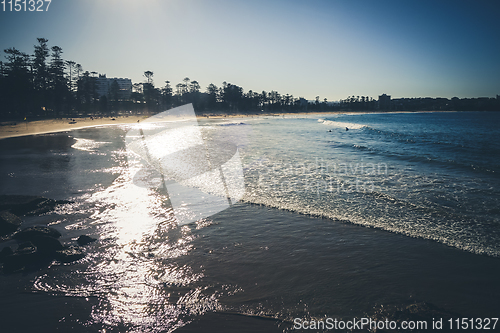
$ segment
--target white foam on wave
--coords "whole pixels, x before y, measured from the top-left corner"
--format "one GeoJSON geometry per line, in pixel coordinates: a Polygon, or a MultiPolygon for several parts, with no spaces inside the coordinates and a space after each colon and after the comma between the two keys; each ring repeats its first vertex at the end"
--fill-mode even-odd
{"type": "Polygon", "coordinates": [[[242,122],[230,122],[226,123],[214,124],[217,126],[232,126],[247,125],[246,123],[242,122]]]}
{"type": "Polygon", "coordinates": [[[72,148],[84,151],[88,151],[91,152],[96,150],[101,146],[109,142],[98,142],[93,140],[87,139],[77,138],[73,138],[77,141],[70,147],[72,148]]]}
{"type": "Polygon", "coordinates": [[[320,118],[318,121],[319,122],[326,125],[338,128],[339,128],[360,129],[364,127],[366,127],[366,125],[353,123],[345,122],[333,121],[329,120],[325,120],[320,118]]]}

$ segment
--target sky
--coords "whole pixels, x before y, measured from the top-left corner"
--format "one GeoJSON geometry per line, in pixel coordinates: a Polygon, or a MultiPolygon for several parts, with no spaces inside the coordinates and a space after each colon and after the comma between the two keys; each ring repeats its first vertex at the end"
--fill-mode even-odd
{"type": "Polygon", "coordinates": [[[497,0],[455,1],[433,0],[316,0],[302,1],[286,0],[52,0],[47,11],[11,11],[0,3],[0,50],[13,47],[32,55],[38,37],[48,38],[49,47],[56,45],[63,49],[63,58],[81,64],[84,70],[97,72],[112,77],[130,78],[134,83],[145,82],[144,71],[152,71],[155,87],[164,87],[166,79],[174,86],[186,77],[199,82],[203,91],[211,83],[221,87],[223,81],[243,87],[244,91],[274,91],[312,100],[317,96],[333,101],[353,95],[377,98],[385,92],[393,97],[495,97],[500,91],[500,4],[497,0]]]}

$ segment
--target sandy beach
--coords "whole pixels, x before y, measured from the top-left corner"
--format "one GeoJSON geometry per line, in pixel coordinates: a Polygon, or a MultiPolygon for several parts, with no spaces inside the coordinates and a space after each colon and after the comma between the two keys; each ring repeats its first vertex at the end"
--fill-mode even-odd
{"type": "MultiPolygon", "coordinates": [[[[128,116],[110,117],[94,118],[92,119],[88,117],[82,118],[65,118],[30,121],[12,121],[0,123],[0,139],[23,136],[51,133],[66,131],[88,127],[97,126],[122,124],[133,123],[147,119],[151,115],[143,115],[141,116],[128,116]]],[[[202,119],[209,118],[236,118],[253,116],[257,115],[240,115],[242,114],[228,115],[213,114],[211,115],[203,115],[197,117],[202,119]]],[[[258,115],[259,116],[282,116],[285,114],[266,114],[258,115]]],[[[296,112],[292,115],[298,115],[296,112]]]]}
{"type": "MultiPolygon", "coordinates": [[[[82,118],[65,118],[30,121],[10,121],[0,123],[0,139],[40,134],[52,133],[66,131],[88,127],[108,125],[112,125],[134,123],[147,119],[151,115],[144,115],[140,116],[126,116],[94,118],[93,119],[88,117],[82,118]]],[[[247,117],[252,115],[218,115],[200,116],[197,118],[232,118],[247,117]]],[[[264,114],[261,116],[278,116],[278,114],[264,114]]],[[[281,117],[283,114],[279,114],[281,117]]]]}
{"type": "Polygon", "coordinates": [[[115,124],[135,123],[146,118],[143,116],[130,116],[126,117],[110,117],[96,118],[92,119],[88,117],[86,118],[67,118],[31,121],[7,122],[3,123],[0,127],[0,139],[6,138],[58,132],[63,131],[68,131],[85,127],[106,125],[115,124]]]}

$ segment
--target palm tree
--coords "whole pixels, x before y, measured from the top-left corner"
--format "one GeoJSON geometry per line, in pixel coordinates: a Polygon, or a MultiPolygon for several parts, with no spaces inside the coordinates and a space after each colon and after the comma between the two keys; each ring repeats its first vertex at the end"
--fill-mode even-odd
{"type": "Polygon", "coordinates": [[[180,96],[183,94],[184,88],[184,84],[182,83],[178,83],[176,86],[176,93],[179,97],[180,96]]]}
{"type": "Polygon", "coordinates": [[[34,61],[33,63],[35,71],[35,89],[40,91],[45,92],[47,88],[48,78],[48,72],[47,59],[50,51],[47,45],[48,40],[44,38],[36,38],[40,45],[35,45],[34,57],[34,61]]]}
{"type": "Polygon", "coordinates": [[[183,85],[183,90],[182,92],[183,94],[188,93],[188,89],[190,80],[188,77],[185,77],[183,80],[184,84],[183,85]]]}
{"type": "Polygon", "coordinates": [[[191,93],[194,93],[199,92],[200,88],[200,86],[198,82],[196,81],[191,81],[191,83],[189,89],[191,93]]]}
{"type": "Polygon", "coordinates": [[[145,70],[144,75],[147,79],[147,83],[149,84],[153,84],[153,80],[152,78],[154,74],[152,71],[146,71],[145,70]]]}
{"type": "Polygon", "coordinates": [[[264,109],[264,107],[266,104],[268,100],[268,95],[266,91],[262,91],[262,92],[259,96],[259,98],[262,110],[264,109]]]}

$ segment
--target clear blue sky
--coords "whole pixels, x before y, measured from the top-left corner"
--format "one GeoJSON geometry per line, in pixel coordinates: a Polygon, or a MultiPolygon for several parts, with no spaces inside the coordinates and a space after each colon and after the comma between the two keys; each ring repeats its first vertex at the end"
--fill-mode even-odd
{"type": "Polygon", "coordinates": [[[198,81],[204,90],[211,82],[220,87],[223,81],[242,86],[245,91],[274,90],[311,99],[318,95],[321,99],[336,100],[352,95],[376,97],[384,92],[396,97],[493,97],[500,92],[500,1],[365,0],[295,1],[251,0],[243,1],[233,0],[52,0],[48,12],[0,12],[0,49],[12,47],[31,54],[37,37],[47,38],[50,46],[59,45],[63,50],[63,57],[81,64],[85,70],[105,73],[109,77],[129,77],[134,82],[145,82],[144,71],[154,71],[154,85],[163,87],[167,79],[175,86],[185,77],[198,81]]]}

